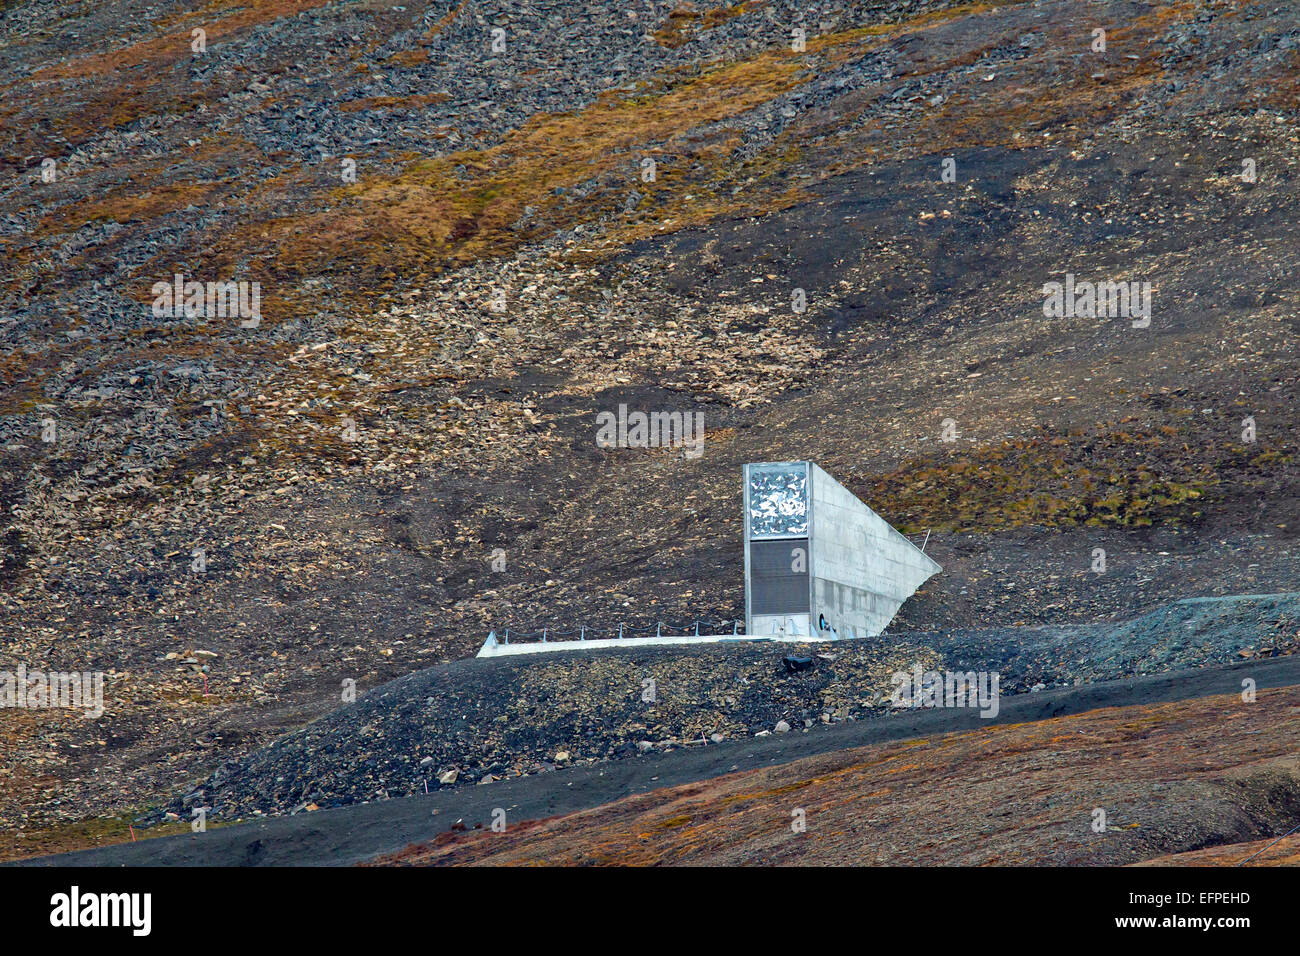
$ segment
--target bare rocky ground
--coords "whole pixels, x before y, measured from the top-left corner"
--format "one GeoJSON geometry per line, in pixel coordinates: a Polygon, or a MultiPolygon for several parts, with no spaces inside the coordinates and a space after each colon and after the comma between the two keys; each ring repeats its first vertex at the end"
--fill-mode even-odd
{"type": "MultiPolygon", "coordinates": [[[[1221,721],[1235,720],[1242,707],[1253,707],[1262,691],[1293,693],[1300,680],[1300,656],[1295,655],[1009,696],[995,715],[984,716],[970,708],[901,708],[887,719],[839,721],[827,726],[653,750],[634,759],[576,762],[550,772],[507,777],[486,786],[443,786],[413,795],[286,814],[258,816],[232,825],[217,824],[195,834],[185,822],[135,829],[133,841],[123,820],[120,834],[102,825],[73,842],[69,830],[31,836],[25,866],[349,866],[473,830],[489,830],[505,816],[509,838],[499,840],[494,850],[508,849],[515,836],[527,837],[536,822],[598,809],[626,797],[690,785],[711,785],[718,777],[884,745],[982,733],[996,727],[1017,728],[1050,765],[1061,719],[1104,711],[1138,716],[1157,705],[1217,697],[1221,721]],[[1253,702],[1241,696],[1247,677],[1257,690],[1253,702]],[[52,856],[71,846],[94,847],[52,856]]],[[[1162,810],[1166,821],[1182,821],[1181,833],[1230,828],[1228,839],[1246,839],[1261,832],[1285,833],[1285,800],[1274,800],[1283,813],[1265,817],[1246,800],[1206,803],[1174,797],[1162,810]]],[[[1139,763],[1151,763],[1142,773],[1176,779],[1197,761],[1153,747],[1135,756],[1139,763]]],[[[1286,747],[1285,740],[1260,740],[1269,731],[1254,726],[1246,735],[1253,746],[1286,747]]],[[[1148,852],[1168,853],[1186,849],[1186,842],[1169,841],[1148,852]]],[[[897,830],[902,842],[926,838],[925,830],[897,830]]],[[[1042,791],[1028,790],[1015,796],[1031,802],[1042,791]]],[[[947,781],[952,788],[965,787],[964,779],[947,781]]]]}
{"type": "Polygon", "coordinates": [[[1188,597],[1294,591],[1297,575],[1297,95],[1300,13],[1275,3],[751,4],[672,11],[668,4],[211,4],[198,13],[167,5],[3,3],[0,275],[0,665],[109,671],[108,713],[96,722],[49,712],[0,711],[0,822],[15,834],[158,806],[277,737],[337,708],[345,678],[364,692],[411,671],[471,655],[489,629],[735,617],[741,611],[739,466],[746,461],[812,457],[927,548],[946,569],[902,610],[895,630],[937,632],[1126,620],[1188,597]],[[1063,273],[1155,283],[1151,328],[1113,319],[1044,319],[1040,287],[1063,273]],[[705,414],[705,454],[595,448],[594,415],[622,404],[705,414]],[[262,282],[262,323],[152,316],[150,286],[173,275],[262,282]],[[790,50],[791,27],[807,29],[806,51],[790,50]],[[808,291],[807,312],[790,310],[792,289],[808,291]],[[1094,28],[1107,29],[1106,53],[1090,50],[1094,28]],[[956,183],[940,181],[943,158],[955,159],[956,183]],[[1257,420],[1257,441],[1242,441],[1244,417],[1257,420]],[[357,161],[356,183],[341,180],[343,159],[357,161]],[[959,440],[937,440],[951,417],[959,440]]]}
{"type": "Polygon", "coordinates": [[[268,813],[300,812],[554,771],[558,766],[580,765],[720,743],[728,739],[803,731],[845,721],[889,717],[913,703],[892,678],[898,672],[998,673],[998,703],[1016,695],[1300,653],[1300,595],[1238,600],[1195,599],[1125,623],[911,633],[825,645],[723,645],[680,651],[659,647],[468,661],[423,670],[390,683],[269,746],[223,766],[208,780],[148,819],[189,820],[195,807],[206,807],[213,820],[230,820],[268,813]],[[811,656],[811,669],[791,672],[784,666],[783,656],[811,656]]]}
{"type": "MultiPolygon", "coordinates": [[[[1300,812],[1300,769],[1292,743],[1300,725],[1300,696],[1291,688],[1264,692],[1250,705],[1231,695],[1152,706],[1105,708],[1081,715],[838,751],[795,762],[627,797],[601,807],[549,819],[518,822],[503,834],[486,829],[448,832],[435,840],[380,859],[379,864],[598,865],[1113,865],[1149,861],[1153,864],[1216,845],[1220,853],[1189,856],[1191,865],[1233,865],[1277,839],[1256,840],[1262,834],[1275,834],[1300,812]]],[[[1274,846],[1273,864],[1294,863],[1294,845],[1274,846]]]]}

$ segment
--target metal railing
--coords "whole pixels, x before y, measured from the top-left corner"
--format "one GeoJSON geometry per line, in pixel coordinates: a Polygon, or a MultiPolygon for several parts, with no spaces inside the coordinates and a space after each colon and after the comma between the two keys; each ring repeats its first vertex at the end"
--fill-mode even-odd
{"type": "MultiPolygon", "coordinates": [[[[651,624],[637,625],[620,622],[617,626],[591,627],[583,625],[567,630],[557,628],[543,627],[540,631],[528,632],[508,628],[501,632],[493,630],[493,634],[502,633],[502,643],[510,645],[512,636],[516,642],[540,639],[542,643],[576,636],[580,640],[613,638],[618,639],[634,636],[650,636],[651,631],[655,637],[676,636],[701,636],[701,627],[712,628],[725,628],[730,626],[732,635],[737,635],[744,620],[725,620],[721,621],[695,620],[688,624],[678,625],[657,621],[651,624]]],[[[713,630],[705,633],[716,634],[720,632],[713,630]]]]}

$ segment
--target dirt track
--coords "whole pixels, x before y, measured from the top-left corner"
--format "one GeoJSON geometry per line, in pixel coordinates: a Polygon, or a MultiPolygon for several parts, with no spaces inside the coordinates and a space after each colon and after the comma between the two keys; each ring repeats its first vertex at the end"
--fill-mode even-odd
{"type": "Polygon", "coordinates": [[[459,820],[468,828],[490,825],[493,808],[502,807],[513,821],[535,820],[598,806],[628,795],[714,778],[724,774],[787,763],[805,757],[862,746],[985,726],[1044,720],[1109,707],[1143,705],[1240,692],[1243,677],[1253,678],[1260,690],[1300,685],[1300,655],[1276,659],[1018,696],[1004,700],[999,717],[987,723],[969,711],[921,710],[882,720],[852,722],[810,732],[745,740],[606,764],[443,793],[354,806],[214,829],[202,835],[181,835],[25,861],[19,865],[164,866],[211,865],[350,865],[440,836],[459,820]]]}

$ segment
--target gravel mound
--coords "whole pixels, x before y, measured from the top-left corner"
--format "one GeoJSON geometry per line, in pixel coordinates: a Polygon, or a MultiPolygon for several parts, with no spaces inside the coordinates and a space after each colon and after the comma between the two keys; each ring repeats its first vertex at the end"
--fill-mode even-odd
{"type": "Polygon", "coordinates": [[[1292,653],[1300,649],[1300,594],[1182,600],[1127,622],[1035,628],[1004,628],[890,635],[876,639],[823,645],[722,645],[685,651],[661,647],[561,653],[552,657],[461,661],[416,672],[387,684],[264,749],[222,766],[202,787],[174,800],[167,811],[188,816],[192,807],[209,806],[214,817],[230,818],[337,806],[548,771],[570,763],[590,763],[762,733],[809,731],[820,724],[890,715],[893,673],[921,664],[923,670],[997,671],[1003,695],[1292,653]],[[786,654],[813,656],[812,669],[791,672],[782,661],[786,654]]]}

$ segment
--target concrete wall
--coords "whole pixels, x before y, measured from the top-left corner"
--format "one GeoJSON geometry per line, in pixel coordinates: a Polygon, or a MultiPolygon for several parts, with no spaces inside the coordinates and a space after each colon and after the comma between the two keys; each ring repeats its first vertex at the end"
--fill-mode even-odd
{"type": "Polygon", "coordinates": [[[812,578],[811,624],[816,628],[824,622],[842,638],[880,635],[901,605],[923,583],[942,568],[823,470],[811,464],[810,570],[812,578]]]}

